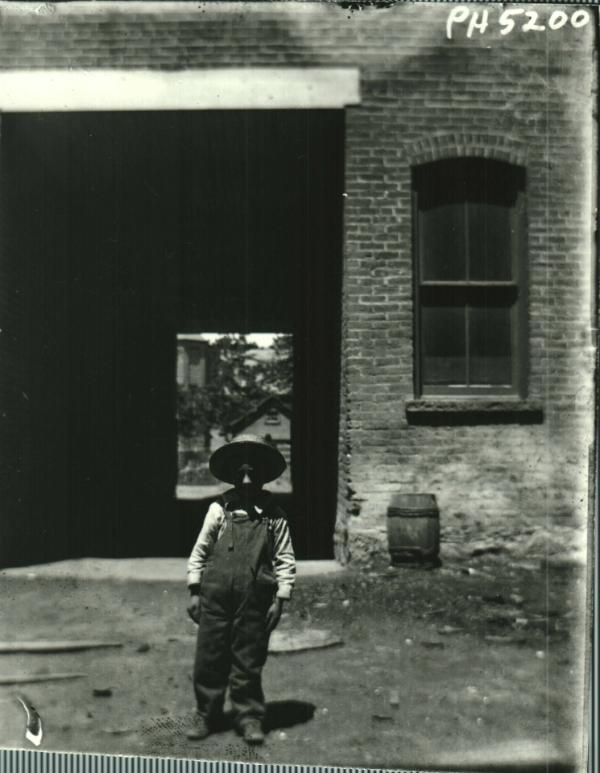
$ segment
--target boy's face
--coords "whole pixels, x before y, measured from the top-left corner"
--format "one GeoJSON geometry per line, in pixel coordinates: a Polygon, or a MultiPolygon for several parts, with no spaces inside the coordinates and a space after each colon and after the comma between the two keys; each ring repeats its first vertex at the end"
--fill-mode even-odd
{"type": "Polygon", "coordinates": [[[234,485],[239,488],[246,490],[260,489],[262,487],[263,481],[258,470],[248,463],[244,463],[235,470],[234,477],[234,485]]]}

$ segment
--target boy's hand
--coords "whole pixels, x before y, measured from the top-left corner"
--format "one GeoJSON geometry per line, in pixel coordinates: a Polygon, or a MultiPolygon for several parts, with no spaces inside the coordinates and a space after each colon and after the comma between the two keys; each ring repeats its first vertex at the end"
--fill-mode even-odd
{"type": "Polygon", "coordinates": [[[270,633],[275,629],[280,620],[283,609],[283,599],[276,597],[267,612],[266,622],[267,628],[267,632],[270,633]]]}
{"type": "Polygon", "coordinates": [[[199,597],[200,596],[196,595],[191,596],[187,611],[190,617],[195,623],[199,624],[199,616],[200,610],[199,597]]]}

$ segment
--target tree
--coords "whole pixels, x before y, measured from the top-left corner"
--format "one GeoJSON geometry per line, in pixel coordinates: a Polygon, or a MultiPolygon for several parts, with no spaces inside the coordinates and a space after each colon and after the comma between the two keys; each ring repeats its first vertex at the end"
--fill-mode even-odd
{"type": "Polygon", "coordinates": [[[272,390],[271,394],[276,394],[280,396],[291,396],[293,387],[293,336],[290,334],[280,334],[274,338],[273,348],[274,354],[273,359],[269,362],[265,364],[264,373],[264,378],[266,382],[272,390]]]}
{"type": "Polygon", "coordinates": [[[285,334],[274,337],[273,358],[266,361],[251,358],[250,353],[255,347],[248,342],[245,335],[229,334],[219,338],[210,347],[211,354],[208,365],[206,387],[190,386],[187,390],[179,389],[177,403],[177,422],[180,436],[188,438],[204,435],[205,445],[209,445],[211,429],[220,429],[224,434],[230,424],[241,415],[253,409],[269,395],[290,396],[292,391],[293,355],[293,336],[285,334]]]}

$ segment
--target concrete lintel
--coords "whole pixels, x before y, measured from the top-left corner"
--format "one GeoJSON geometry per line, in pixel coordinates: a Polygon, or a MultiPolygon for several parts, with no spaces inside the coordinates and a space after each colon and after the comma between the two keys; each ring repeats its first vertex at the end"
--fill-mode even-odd
{"type": "Polygon", "coordinates": [[[326,67],[274,68],[217,68],[177,71],[100,69],[96,70],[16,70],[0,72],[0,111],[14,112],[138,110],[279,109],[306,109],[337,108],[360,103],[359,70],[355,67],[326,67]]]}
{"type": "MultiPolygon", "coordinates": [[[[156,558],[119,559],[99,558],[70,559],[43,564],[0,569],[1,578],[55,579],[73,578],[81,580],[144,581],[163,582],[175,582],[185,586],[187,560],[183,558],[156,558]]],[[[307,560],[297,562],[297,576],[300,581],[306,578],[335,576],[345,573],[346,569],[334,560],[307,560]]]]}

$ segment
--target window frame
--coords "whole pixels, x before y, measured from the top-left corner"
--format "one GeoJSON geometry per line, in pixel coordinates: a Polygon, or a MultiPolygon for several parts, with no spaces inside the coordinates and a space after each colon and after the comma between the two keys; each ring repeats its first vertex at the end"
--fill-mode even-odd
{"type": "MultiPolygon", "coordinates": [[[[516,186],[514,252],[511,256],[511,267],[513,278],[509,280],[423,280],[423,258],[421,244],[419,198],[419,189],[423,185],[417,181],[424,167],[430,167],[441,162],[456,161],[489,163],[496,160],[485,157],[464,156],[451,159],[445,158],[414,165],[411,170],[412,193],[413,259],[414,391],[416,399],[439,398],[450,398],[527,399],[528,374],[528,311],[527,232],[527,173],[523,166],[507,162],[501,162],[511,169],[521,184],[516,186]],[[514,301],[509,305],[511,330],[511,383],[506,385],[494,384],[486,385],[452,384],[427,385],[423,383],[423,361],[422,310],[425,305],[422,296],[449,293],[454,290],[465,295],[465,302],[456,304],[467,309],[474,299],[483,297],[486,292],[498,292],[507,299],[510,293],[514,293],[514,301]]],[[[469,371],[468,320],[465,335],[466,367],[469,371]]],[[[465,200],[465,231],[468,202],[465,200]]]]}

